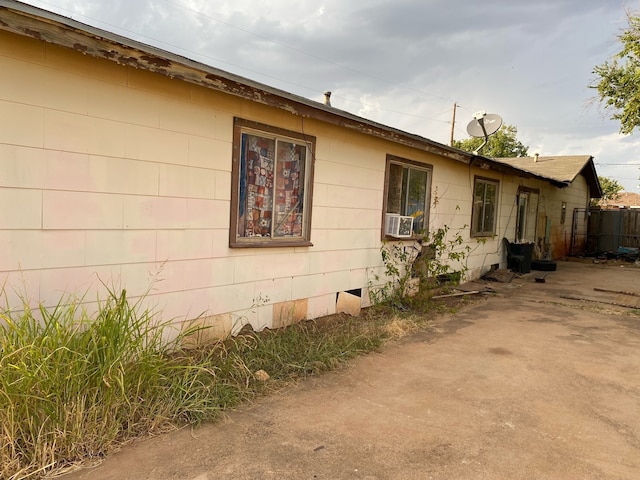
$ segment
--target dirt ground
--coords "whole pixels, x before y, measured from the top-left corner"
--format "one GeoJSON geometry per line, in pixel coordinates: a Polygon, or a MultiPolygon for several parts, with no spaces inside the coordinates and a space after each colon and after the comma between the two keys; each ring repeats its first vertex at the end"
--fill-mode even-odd
{"type": "Polygon", "coordinates": [[[130,444],[98,466],[64,475],[64,480],[178,479],[201,480],[225,479],[567,479],[640,479],[640,296],[598,291],[593,288],[640,293],[640,269],[629,264],[558,262],[558,271],[549,273],[544,284],[535,282],[538,271],[515,279],[511,284],[477,282],[470,287],[492,287],[497,293],[475,301],[452,316],[438,320],[433,327],[386,347],[382,352],[355,360],[348,369],[315,377],[232,413],[223,421],[130,444]]]}

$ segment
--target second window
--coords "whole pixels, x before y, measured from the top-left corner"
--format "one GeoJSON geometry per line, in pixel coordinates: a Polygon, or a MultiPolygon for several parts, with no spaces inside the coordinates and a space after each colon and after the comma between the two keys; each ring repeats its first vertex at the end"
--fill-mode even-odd
{"type": "Polygon", "coordinates": [[[431,178],[432,166],[389,155],[387,157],[385,196],[385,236],[398,237],[408,237],[426,233],[428,229],[431,178]]]}
{"type": "Polygon", "coordinates": [[[472,217],[471,232],[472,236],[491,236],[495,235],[496,229],[497,200],[498,198],[498,182],[493,180],[476,177],[474,184],[474,191],[472,211],[472,217]]]}

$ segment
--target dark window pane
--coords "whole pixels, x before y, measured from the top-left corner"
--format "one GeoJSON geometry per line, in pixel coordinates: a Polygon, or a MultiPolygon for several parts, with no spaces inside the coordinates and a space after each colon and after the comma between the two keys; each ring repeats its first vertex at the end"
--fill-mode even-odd
{"type": "Polygon", "coordinates": [[[474,193],[472,211],[472,234],[479,235],[489,235],[495,233],[495,227],[497,203],[497,192],[498,184],[478,179],[476,179],[474,187],[474,193]]]}
{"type": "Polygon", "coordinates": [[[495,210],[496,200],[496,185],[491,183],[486,183],[486,190],[484,212],[484,219],[483,224],[482,231],[486,233],[493,233],[494,229],[495,210]]]}
{"type": "Polygon", "coordinates": [[[273,237],[300,237],[303,233],[304,173],[306,154],[306,150],[304,146],[284,141],[278,141],[275,180],[275,224],[273,230],[273,237]]]}
{"type": "Polygon", "coordinates": [[[482,232],[482,227],[483,211],[485,191],[485,184],[482,182],[476,181],[474,191],[474,195],[472,211],[472,230],[474,233],[478,233],[482,232]]]}
{"type": "Polygon", "coordinates": [[[412,169],[408,168],[408,188],[406,194],[406,207],[403,214],[414,217],[414,232],[419,233],[423,232],[424,228],[424,223],[426,211],[426,199],[428,176],[428,172],[423,170],[412,169]]]}
{"type": "Polygon", "coordinates": [[[242,134],[242,151],[240,161],[239,207],[238,218],[238,237],[271,237],[271,222],[273,211],[273,196],[274,192],[273,175],[275,160],[275,140],[248,134],[242,134]]]}
{"type": "Polygon", "coordinates": [[[401,214],[402,210],[402,193],[403,167],[397,164],[390,164],[389,169],[389,176],[387,194],[387,206],[386,213],[392,213],[401,214]]]}

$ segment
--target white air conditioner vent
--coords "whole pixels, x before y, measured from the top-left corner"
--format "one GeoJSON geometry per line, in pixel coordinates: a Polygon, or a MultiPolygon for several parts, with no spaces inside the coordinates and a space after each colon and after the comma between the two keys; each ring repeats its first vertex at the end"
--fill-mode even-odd
{"type": "Polygon", "coordinates": [[[413,224],[413,217],[409,216],[402,216],[398,214],[387,213],[385,221],[385,235],[401,238],[408,238],[412,236],[413,224]]]}

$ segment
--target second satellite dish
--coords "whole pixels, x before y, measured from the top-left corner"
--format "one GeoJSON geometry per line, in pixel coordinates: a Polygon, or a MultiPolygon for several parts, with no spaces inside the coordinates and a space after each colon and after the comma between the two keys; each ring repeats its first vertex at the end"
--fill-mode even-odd
{"type": "Polygon", "coordinates": [[[467,126],[467,131],[470,136],[484,138],[497,132],[502,125],[503,120],[499,115],[495,114],[479,113],[473,116],[476,117],[467,126]]]}

